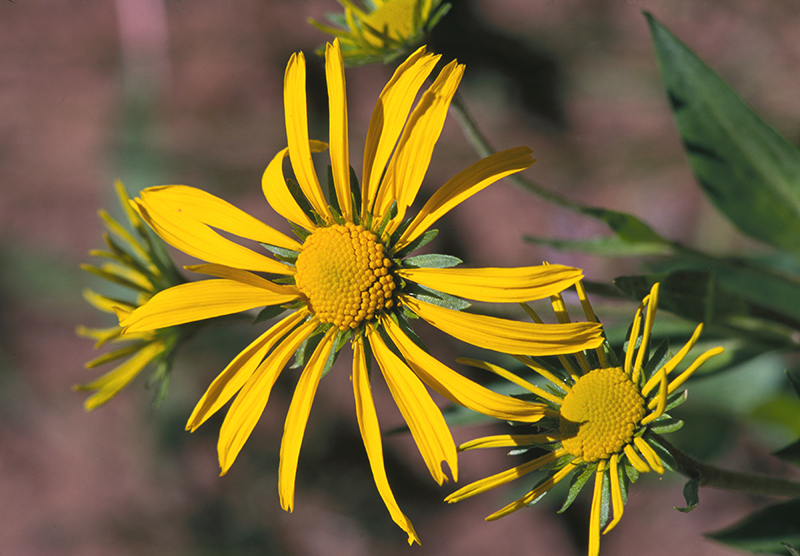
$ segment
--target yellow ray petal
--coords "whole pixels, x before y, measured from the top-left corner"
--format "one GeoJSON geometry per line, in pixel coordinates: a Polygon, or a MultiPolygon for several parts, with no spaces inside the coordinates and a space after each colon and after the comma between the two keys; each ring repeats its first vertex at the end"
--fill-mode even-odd
{"type": "Polygon", "coordinates": [[[470,166],[452,178],[433,194],[403,233],[393,249],[399,251],[426,231],[442,216],[454,207],[476,193],[506,176],[530,167],[535,161],[531,158],[532,151],[527,147],[519,147],[493,154],[470,166]]]}
{"type": "Polygon", "coordinates": [[[222,476],[226,473],[235,460],[262,414],[270,396],[271,390],[280,373],[301,344],[309,337],[319,323],[313,319],[300,325],[281,341],[275,349],[247,380],[232,404],[221,426],[217,447],[222,476]]]}
{"type": "MultiPolygon", "coordinates": [[[[286,219],[310,231],[316,230],[317,226],[303,211],[288,189],[283,171],[283,161],[289,153],[288,147],[279,152],[268,165],[262,177],[262,190],[267,201],[273,209],[286,219]]],[[[319,141],[309,141],[309,149],[311,153],[321,152],[327,149],[327,144],[319,141]]]]}
{"type": "Polygon", "coordinates": [[[549,297],[567,288],[579,281],[583,275],[580,269],[559,265],[543,265],[527,267],[503,268],[430,268],[400,269],[395,272],[398,276],[448,294],[477,301],[490,302],[522,302],[549,297]]]}
{"type": "MultiPolygon", "coordinates": [[[[563,402],[563,398],[536,386],[515,374],[497,365],[491,363],[470,358],[456,358],[457,362],[485,370],[493,373],[542,398],[550,401],[558,406],[563,402]]],[[[557,413],[553,417],[559,417],[557,413]]],[[[539,370],[538,366],[533,369],[539,370]]],[[[553,374],[548,373],[551,377],[553,374]]],[[[554,383],[558,385],[564,384],[554,383]]]]}
{"type": "Polygon", "coordinates": [[[176,286],[160,292],[120,322],[120,326],[131,332],[157,329],[231,314],[255,308],[280,304],[290,302],[298,297],[293,293],[278,293],[270,289],[227,279],[211,279],[176,286]]]}
{"type": "Polygon", "coordinates": [[[529,446],[558,440],[561,438],[557,435],[539,434],[502,434],[478,438],[464,443],[458,446],[458,451],[465,451],[473,449],[499,447],[510,447],[529,446]]]}
{"type": "Polygon", "coordinates": [[[136,307],[129,303],[125,303],[119,300],[113,299],[95,292],[87,288],[82,291],[82,294],[85,300],[95,308],[101,311],[109,313],[114,313],[114,307],[132,311],[136,307]]]}
{"type": "MultiPolygon", "coordinates": [[[[695,329],[692,335],[685,345],[662,367],[664,374],[668,376],[686,356],[689,352],[696,344],[701,334],[703,327],[703,323],[699,323],[695,329]]],[[[660,378],[655,375],[642,387],[642,394],[646,396],[658,383],[660,378]]]]}
{"type": "Polygon", "coordinates": [[[280,450],[279,479],[279,490],[281,506],[285,511],[293,511],[295,482],[299,454],[305,429],[317,388],[327,361],[333,347],[338,332],[338,328],[332,327],[326,334],[311,356],[297,384],[287,415],[280,450]]]}
{"type": "Polygon", "coordinates": [[[441,56],[426,54],[424,45],[400,65],[382,92],[371,117],[365,147],[362,177],[362,219],[371,211],[380,183],[381,178],[407,119],[412,104],[420,88],[441,56]]]}
{"type": "Polygon", "coordinates": [[[535,471],[548,464],[555,461],[565,453],[562,449],[547,453],[540,457],[505,471],[493,475],[474,482],[463,487],[445,498],[445,502],[454,503],[506,484],[531,472],[535,471]]]}
{"type": "Polygon", "coordinates": [[[701,366],[709,359],[724,352],[724,348],[720,347],[715,347],[705,352],[701,355],[683,372],[670,383],[668,389],[668,394],[671,394],[678,388],[701,366]]]}
{"type": "Polygon", "coordinates": [[[232,398],[244,385],[253,374],[269,352],[282,338],[308,315],[307,310],[300,310],[289,315],[274,325],[237,355],[213,381],[195,407],[186,425],[186,429],[193,432],[232,398]]]}
{"type": "Polygon", "coordinates": [[[151,210],[179,212],[214,228],[248,239],[293,250],[299,250],[301,244],[229,203],[200,189],[181,185],[147,188],[140,194],[142,202],[151,210]]]}
{"type": "Polygon", "coordinates": [[[381,319],[381,324],[410,367],[420,379],[441,395],[453,402],[483,414],[501,419],[525,422],[536,422],[543,417],[547,408],[544,404],[530,402],[498,394],[468,379],[446,366],[414,343],[390,317],[384,315],[381,319]]]}
{"type": "Polygon", "coordinates": [[[381,219],[393,202],[397,201],[398,214],[395,221],[403,221],[406,210],[414,201],[427,171],[434,147],[441,133],[449,106],[464,72],[464,66],[453,61],[443,68],[433,84],[424,94],[410,116],[388,168],[383,183],[380,187],[373,212],[381,219]]]}
{"type": "Polygon", "coordinates": [[[289,266],[247,248],[225,238],[197,219],[186,216],[180,211],[167,209],[163,206],[152,206],[139,202],[137,206],[143,218],[162,239],[174,247],[192,256],[209,262],[248,270],[279,274],[289,274],[293,272],[289,266]]]}
{"type": "Polygon", "coordinates": [[[439,485],[448,480],[442,469],[442,462],[446,462],[454,478],[457,482],[457,455],[456,448],[448,427],[440,410],[433,401],[422,383],[414,374],[385,344],[378,333],[368,329],[368,338],[374,354],[391,393],[406,422],[430,472],[439,485]]]}
{"type": "Polygon", "coordinates": [[[163,341],[154,341],[141,349],[133,356],[109,372],[88,384],[75,386],[74,390],[98,390],[94,394],[85,400],[84,407],[88,412],[104,404],[112,398],[123,388],[128,384],[152,361],[164,351],[165,345],[163,341]]]}
{"type": "Polygon", "coordinates": [[[344,70],[341,47],[338,39],[334,39],[333,45],[327,43],[325,57],[328,94],[329,100],[330,138],[331,150],[330,155],[334,186],[341,213],[346,221],[353,221],[353,214],[350,190],[348,119],[344,70]]]}
{"type": "Polygon", "coordinates": [[[486,517],[486,521],[493,521],[506,516],[520,509],[529,505],[548,491],[559,482],[574,471],[574,466],[567,465],[551,477],[521,498],[492,514],[486,517]]]}
{"type": "Polygon", "coordinates": [[[635,469],[641,473],[651,472],[650,468],[647,464],[636,452],[631,444],[626,444],[624,448],[624,452],[628,459],[635,469]]]}
{"type": "Polygon", "coordinates": [[[604,534],[608,533],[618,524],[622,517],[624,510],[624,501],[622,496],[619,472],[619,454],[616,453],[611,456],[609,473],[610,479],[613,514],[613,519],[602,532],[604,534]]]}
{"type": "Polygon", "coordinates": [[[410,310],[434,326],[456,338],[476,346],[504,353],[536,356],[569,353],[595,348],[602,343],[602,327],[595,323],[551,324],[542,325],[535,323],[521,322],[451,310],[415,299],[408,296],[400,296],[401,302],[410,310]]]}
{"type": "Polygon", "coordinates": [[[306,100],[306,72],[304,53],[300,52],[292,55],[286,69],[284,84],[284,101],[287,139],[291,163],[299,185],[304,194],[313,208],[327,223],[334,223],[313,165],[309,143],[306,100]]]}
{"type": "Polygon", "coordinates": [[[634,437],[634,443],[649,465],[654,471],[660,474],[664,474],[664,468],[660,458],[654,450],[645,440],[640,437],[634,437]]]}
{"type": "Polygon", "coordinates": [[[645,353],[648,348],[653,325],[657,309],[658,301],[659,283],[655,283],[652,287],[649,295],[645,299],[642,303],[647,303],[647,309],[645,315],[645,320],[641,343],[634,363],[631,378],[634,384],[638,384],[639,374],[642,369],[642,365],[645,353]]]}
{"type": "Polygon", "coordinates": [[[600,523],[602,507],[602,489],[605,473],[606,461],[602,460],[598,466],[595,476],[595,482],[590,515],[589,536],[589,545],[588,552],[589,556],[599,556],[600,534],[600,523]]]}
{"type": "Polygon", "coordinates": [[[353,342],[353,371],[352,378],[358,422],[374,479],[379,492],[394,522],[408,534],[408,539],[410,546],[414,542],[420,543],[419,539],[410,520],[402,513],[393,494],[386,475],[380,429],[372,395],[369,377],[364,350],[363,340],[359,339],[353,342]]]}
{"type": "Polygon", "coordinates": [[[236,281],[248,284],[275,292],[280,294],[295,295],[299,296],[299,291],[295,285],[279,285],[260,276],[251,272],[218,264],[202,264],[198,265],[188,265],[183,268],[192,272],[236,281]]]}

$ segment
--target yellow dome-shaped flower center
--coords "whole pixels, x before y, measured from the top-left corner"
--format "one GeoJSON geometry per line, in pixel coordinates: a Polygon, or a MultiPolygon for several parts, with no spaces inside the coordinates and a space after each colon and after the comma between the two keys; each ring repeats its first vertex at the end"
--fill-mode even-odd
{"type": "Polygon", "coordinates": [[[305,241],[296,263],[296,285],[305,297],[310,308],[322,323],[331,323],[343,330],[356,327],[363,321],[372,319],[379,312],[393,305],[392,297],[395,286],[393,277],[389,271],[392,262],[384,253],[384,247],[373,233],[349,222],[345,225],[336,225],[317,229],[305,241]]]}
{"type": "Polygon", "coordinates": [[[561,417],[559,430],[564,449],[587,462],[592,462],[608,458],[615,453],[619,453],[632,439],[637,426],[645,414],[645,401],[636,386],[620,367],[612,367],[593,370],[580,378],[565,397],[560,410],[561,417]]]}

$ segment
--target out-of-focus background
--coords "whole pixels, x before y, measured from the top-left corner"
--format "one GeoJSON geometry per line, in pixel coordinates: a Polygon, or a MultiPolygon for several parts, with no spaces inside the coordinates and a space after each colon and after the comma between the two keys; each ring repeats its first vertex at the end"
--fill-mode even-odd
{"type": "MultiPolygon", "coordinates": [[[[441,501],[453,488],[435,486],[407,434],[386,439],[389,477],[401,506],[415,524],[423,545],[408,549],[404,534],[393,525],[374,487],[355,421],[346,360],[325,379],[318,393],[301,456],[295,512],[281,512],[277,494],[277,452],[293,380],[285,378],[232,471],[220,479],[216,459],[217,417],[190,436],[183,428],[192,407],[216,373],[255,335],[248,327],[200,337],[180,351],[169,396],[157,409],[141,377],[109,404],[88,414],[71,386],[99,375],[82,367],[95,354],[90,341],[74,336],[76,325],[110,325],[81,299],[82,288],[103,286],[77,268],[91,248],[101,247],[100,207],[118,214],[111,182],[120,178],[132,193],[150,185],[181,183],[211,191],[279,228],[287,229],[261,197],[260,177],[270,158],[285,145],[282,105],[283,71],[291,53],[302,49],[308,55],[312,137],[327,138],[323,67],[312,51],[328,38],[305,21],[339,9],[335,0],[106,0],[0,0],[0,552],[18,555],[380,555],[584,554],[588,519],[588,495],[562,515],[556,514],[561,497],[490,524],[482,519],[521,492],[503,489],[448,507],[441,501]]],[[[716,253],[763,249],[739,235],[712,209],[691,177],[660,82],[642,10],[650,11],[728,80],[759,113],[793,141],[800,137],[800,14],[791,3],[667,0],[453,0],[453,8],[431,38],[432,48],[468,65],[461,93],[496,149],[530,145],[539,161],[524,175],[570,199],[636,214],[665,236],[716,253]]],[[[477,266],[530,265],[546,260],[583,266],[589,279],[601,281],[636,271],[640,262],[563,255],[523,242],[522,235],[584,239],[603,231],[599,225],[555,208],[507,183],[498,183],[464,204],[441,222],[437,246],[477,266]]],[[[718,555],[735,553],[701,536],[728,525],[764,501],[737,494],[701,490],[701,506],[688,516],[671,509],[683,505],[680,477],[644,477],[633,488],[623,521],[602,543],[603,554],[718,555]]],[[[687,406],[698,415],[684,441],[697,454],[743,471],[781,470],[767,454],[788,438],[749,418],[760,414],[759,403],[774,391],[780,363],[770,360],[728,377],[726,382],[699,381],[687,406]]],[[[357,169],[371,110],[392,68],[371,66],[347,71],[352,162],[357,169]]],[[[447,121],[422,193],[423,198],[477,158],[454,121],[447,121]]],[[[460,485],[511,466],[513,460],[498,452],[462,456],[460,485]]],[[[382,384],[375,386],[383,428],[397,426],[401,420],[382,384]]],[[[459,346],[441,342],[432,349],[448,363],[460,354],[459,346]]],[[[474,428],[453,430],[457,443],[486,431],[474,428]]]]}

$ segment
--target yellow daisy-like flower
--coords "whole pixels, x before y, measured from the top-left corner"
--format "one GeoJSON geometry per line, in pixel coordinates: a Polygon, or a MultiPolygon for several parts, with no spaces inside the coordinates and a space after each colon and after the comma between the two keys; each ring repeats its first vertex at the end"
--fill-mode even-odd
{"type": "MultiPolygon", "coordinates": [[[[459,446],[460,451],[478,448],[513,447],[512,453],[519,454],[531,450],[544,450],[544,454],[511,469],[467,485],[445,499],[449,502],[456,502],[503,485],[537,470],[546,470],[547,474],[525,496],[487,517],[487,521],[498,519],[536,502],[556,484],[570,475],[573,483],[561,512],[568,507],[591,476],[595,477],[589,528],[589,556],[599,554],[600,533],[610,531],[621,519],[629,485],[643,472],[663,473],[665,468],[671,468],[671,456],[659,442],[657,434],[676,430],[683,425],[665,412],[685,401],[685,392],[676,393],[677,389],[709,358],[722,352],[721,346],[706,351],[682,372],[673,378],[668,378],[696,343],[702,330],[702,324],[698,325],[690,339],[677,354],[669,358],[666,341],[650,354],[650,340],[658,299],[657,282],[640,305],[635,315],[621,366],[607,344],[594,351],[559,357],[563,370],[526,356],[516,356],[518,360],[552,383],[552,388],[542,389],[503,369],[489,363],[467,359],[460,361],[491,371],[521,386],[549,406],[546,417],[537,423],[540,430],[534,434],[506,434],[479,438],[459,446]]],[[[575,284],[588,321],[597,322],[581,282],[575,284]]],[[[552,298],[559,322],[570,322],[560,293],[552,298]]],[[[538,322],[542,321],[529,307],[528,312],[538,322]]]]}
{"type": "Polygon", "coordinates": [[[328,18],[339,27],[331,27],[310,19],[310,23],[322,31],[335,36],[341,43],[344,61],[347,66],[379,62],[387,63],[411,51],[421,45],[426,35],[450,9],[450,3],[441,4],[441,0],[364,0],[364,10],[349,0],[338,0],[345,10],[344,14],[328,14],[328,18]]]}
{"type": "Polygon", "coordinates": [[[330,196],[326,199],[310,157],[326,145],[308,139],[304,58],[301,52],[291,57],[285,75],[285,112],[288,147],[277,154],[263,174],[263,191],[269,204],[292,224],[300,240],[292,239],[216,197],[185,185],[147,188],[137,201],[141,214],[166,242],[209,263],[188,268],[219,278],[181,285],[159,294],[120,323],[135,333],[262,307],[271,314],[276,305],[294,310],[242,351],[212,383],[190,417],[187,428],[193,431],[235,396],[220,431],[218,450],[222,473],[228,471],[260,417],[276,379],[294,353],[304,366],[288,411],[280,453],[279,490],[282,508],[292,511],[296,470],[305,427],[318,384],[349,339],[353,349],[352,379],[359,425],[377,487],[393,519],[409,534],[409,542],[419,541],[411,524],[397,506],[385,474],[378,422],[370,388],[370,362],[373,355],[434,479],[442,485],[444,461],[457,479],[456,447],[441,413],[425,388],[425,384],[453,402],[501,418],[534,422],[542,417],[543,405],[502,396],[482,387],[445,366],[420,347],[406,318],[419,316],[450,335],[477,346],[509,353],[547,354],[577,351],[601,344],[600,326],[592,323],[548,325],[519,322],[461,312],[464,304],[457,296],[487,302],[517,302],[555,294],[582,278],[580,270],[557,265],[506,269],[422,268],[426,266],[452,266],[460,260],[442,255],[407,256],[433,236],[428,227],[457,204],[497,180],[533,164],[529,148],[510,149],[475,163],[444,184],[413,219],[403,220],[420,187],[464,67],[449,63],[411,111],[413,99],[439,59],[420,49],[404,62],[381,94],[367,133],[361,190],[350,168],[344,69],[338,40],[327,48],[326,67],[330,107],[330,196]],[[259,253],[223,237],[216,230],[262,243],[276,258],[259,253]],[[284,179],[283,162],[288,155],[297,181],[284,179]]]}
{"type": "MultiPolygon", "coordinates": [[[[131,313],[157,293],[184,281],[156,238],[152,237],[138,213],[131,207],[129,198],[122,183],[116,181],[115,189],[131,228],[130,232],[106,212],[101,210],[100,215],[108,231],[103,235],[109,251],[93,250],[90,255],[104,258],[108,261],[100,266],[82,265],[83,269],[130,291],[135,299],[127,300],[105,296],[86,288],[83,293],[86,300],[97,309],[123,317],[131,313]]],[[[123,347],[107,353],[87,363],[86,368],[94,368],[124,358],[128,358],[110,371],[90,383],[74,386],[74,390],[95,392],[84,403],[86,410],[92,410],[108,401],[152,363],[157,364],[152,381],[159,383],[155,401],[159,401],[166,392],[169,370],[181,333],[178,329],[172,328],[122,335],[122,327],[94,328],[79,326],[76,331],[78,335],[95,340],[95,349],[110,343],[126,343],[123,347]]]]}

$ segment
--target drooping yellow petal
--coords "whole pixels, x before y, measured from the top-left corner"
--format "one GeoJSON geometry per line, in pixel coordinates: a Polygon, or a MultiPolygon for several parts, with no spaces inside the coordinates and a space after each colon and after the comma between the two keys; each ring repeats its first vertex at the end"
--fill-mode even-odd
{"type": "MultiPolygon", "coordinates": [[[[262,190],[268,203],[279,215],[311,232],[318,227],[300,207],[288,188],[283,171],[283,163],[285,158],[289,153],[288,147],[279,152],[268,165],[262,177],[262,190]]],[[[312,153],[321,152],[327,149],[327,143],[311,140],[308,147],[312,153]]]]}
{"type": "MultiPolygon", "coordinates": [[[[703,323],[699,323],[695,329],[692,335],[685,345],[662,367],[664,374],[668,376],[686,356],[689,352],[696,344],[701,334],[703,327],[703,323]]],[[[660,379],[655,375],[642,387],[642,394],[647,395],[658,383],[660,379]]]]}
{"type": "Polygon", "coordinates": [[[647,309],[645,315],[645,320],[640,347],[637,352],[636,359],[633,365],[631,379],[634,383],[638,383],[640,371],[641,373],[644,356],[650,341],[650,337],[657,309],[659,287],[659,283],[655,283],[652,287],[649,295],[642,302],[647,304],[647,309]]]}
{"type": "Polygon", "coordinates": [[[552,462],[567,453],[563,450],[558,450],[548,453],[540,457],[505,471],[486,477],[463,487],[445,498],[445,502],[454,503],[462,500],[482,493],[508,483],[529,473],[535,471],[552,462]]]}
{"type": "MultiPolygon", "coordinates": [[[[296,299],[297,295],[289,289],[286,293],[282,291],[226,279],[212,279],[178,285],[158,293],[142,306],[120,321],[120,325],[128,332],[157,329],[236,313],[260,307],[282,304],[296,299]]],[[[281,287],[273,284],[276,289],[281,287]]]]}
{"type": "Polygon", "coordinates": [[[393,494],[386,475],[383,454],[381,434],[372,394],[364,350],[363,339],[360,338],[353,342],[353,367],[352,382],[354,391],[357,419],[375,482],[379,492],[394,522],[408,534],[408,539],[410,546],[414,542],[421,543],[410,521],[400,509],[393,494]]]}
{"type": "Polygon", "coordinates": [[[211,227],[248,239],[293,250],[300,250],[301,244],[229,203],[200,189],[181,185],[147,188],[140,194],[141,200],[150,211],[174,211],[195,219],[211,227]]]}
{"type": "Polygon", "coordinates": [[[237,355],[214,380],[196,405],[186,425],[186,429],[193,432],[224,405],[240,390],[253,374],[269,352],[284,336],[309,315],[307,310],[299,310],[286,317],[274,325],[237,355]]]}
{"type": "Polygon", "coordinates": [[[530,402],[499,394],[468,379],[445,365],[415,344],[389,316],[382,316],[381,325],[416,375],[431,388],[449,400],[480,413],[501,419],[525,422],[537,422],[544,416],[547,408],[544,404],[530,402]]]}
{"type": "Polygon", "coordinates": [[[346,88],[341,47],[338,39],[334,39],[333,45],[327,43],[325,56],[326,64],[326,71],[329,105],[331,160],[331,165],[335,191],[342,216],[347,221],[353,221],[353,214],[350,189],[349,145],[348,132],[348,115],[346,97],[346,88]]]}
{"type": "Polygon", "coordinates": [[[448,480],[442,469],[442,462],[446,462],[454,478],[457,482],[457,451],[448,427],[440,410],[433,401],[422,383],[414,374],[389,348],[383,341],[378,333],[368,329],[367,335],[374,354],[394,400],[409,427],[413,437],[430,472],[439,485],[448,480]]]}
{"type": "Polygon", "coordinates": [[[568,464],[523,497],[492,514],[486,517],[486,521],[493,521],[499,519],[517,511],[520,509],[529,505],[548,491],[559,482],[574,471],[574,467],[568,464]]]}
{"type": "Polygon", "coordinates": [[[408,296],[402,295],[399,300],[410,310],[434,326],[456,338],[476,346],[504,353],[537,356],[570,353],[597,347],[603,341],[601,325],[594,323],[553,324],[542,325],[535,323],[521,322],[452,310],[424,302],[408,296]]]}
{"type": "Polygon", "coordinates": [[[650,472],[651,470],[645,461],[637,454],[635,450],[631,444],[626,444],[623,450],[629,461],[633,466],[636,470],[642,473],[650,472]]]}
{"type": "Polygon", "coordinates": [[[400,65],[382,92],[371,117],[366,139],[362,175],[362,220],[371,211],[384,171],[404,126],[412,104],[420,88],[440,58],[439,55],[425,54],[425,46],[421,47],[400,65]]]}
{"type": "Polygon", "coordinates": [[[311,356],[297,384],[287,415],[280,450],[279,479],[279,490],[281,507],[290,513],[293,509],[296,473],[300,450],[307,422],[319,382],[339,330],[333,326],[325,335],[311,356]]]}
{"type": "Polygon", "coordinates": [[[400,269],[396,271],[396,275],[438,291],[459,297],[477,301],[502,303],[509,302],[522,302],[549,297],[569,287],[579,281],[583,275],[580,269],[559,265],[542,265],[538,266],[505,268],[426,268],[400,269]]]}
{"type": "Polygon", "coordinates": [[[606,460],[601,460],[595,474],[595,482],[590,513],[589,538],[588,556],[598,556],[600,543],[600,525],[602,506],[602,499],[603,483],[605,475],[606,460]]]}
{"type": "Polygon", "coordinates": [[[267,358],[256,370],[241,389],[231,406],[221,426],[217,447],[222,476],[226,473],[235,460],[262,414],[268,401],[271,390],[280,373],[299,347],[319,324],[315,318],[300,325],[281,341],[267,358]]]}
{"type": "Polygon", "coordinates": [[[433,194],[403,233],[394,247],[395,252],[401,250],[427,230],[442,216],[454,207],[476,193],[506,176],[530,167],[535,161],[531,158],[532,151],[527,147],[518,147],[493,154],[470,166],[452,178],[433,194]]]}
{"type": "Polygon", "coordinates": [[[546,443],[560,439],[557,435],[541,434],[501,434],[474,439],[458,446],[458,451],[465,451],[473,449],[499,447],[510,447],[529,446],[546,443]]]}
{"type": "Polygon", "coordinates": [[[284,101],[287,139],[291,163],[300,188],[317,214],[328,223],[333,223],[333,219],[313,165],[309,143],[306,98],[306,70],[304,54],[300,52],[292,55],[286,69],[284,84],[284,101]]]}
{"type": "Polygon", "coordinates": [[[251,272],[218,264],[200,264],[198,265],[188,265],[184,267],[187,270],[197,273],[236,281],[270,290],[276,293],[299,296],[299,291],[295,285],[279,285],[260,276],[251,272]]]}
{"type": "Polygon", "coordinates": [[[633,440],[634,444],[639,450],[651,468],[656,472],[660,474],[664,474],[664,468],[660,458],[651,446],[641,437],[635,436],[633,440]]]}
{"type": "Polygon", "coordinates": [[[619,455],[616,453],[611,456],[609,472],[610,478],[612,506],[613,510],[613,519],[602,532],[603,534],[607,533],[617,525],[621,519],[624,511],[624,501],[622,495],[620,482],[619,455]]]}
{"type": "Polygon", "coordinates": [[[84,407],[88,412],[104,404],[112,398],[123,388],[133,380],[146,366],[163,352],[165,348],[164,341],[155,341],[143,347],[130,358],[109,372],[88,384],[75,386],[74,389],[83,391],[90,390],[98,390],[94,394],[85,400],[84,407]]]}
{"type": "Polygon", "coordinates": [[[143,218],[165,242],[193,257],[213,263],[249,270],[277,274],[291,274],[293,271],[290,266],[270,258],[229,240],[195,218],[187,216],[180,211],[166,207],[161,204],[154,206],[147,205],[140,201],[137,206],[143,218]]]}
{"type": "Polygon", "coordinates": [[[398,213],[394,221],[398,223],[403,220],[406,210],[414,201],[429,166],[433,150],[442,130],[448,108],[463,75],[464,67],[453,61],[442,69],[431,87],[423,95],[410,116],[388,168],[383,182],[379,190],[373,212],[381,219],[387,212],[392,203],[396,200],[398,213]]]}

